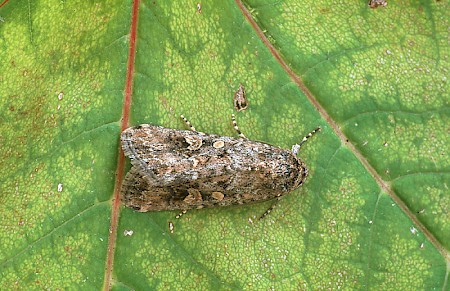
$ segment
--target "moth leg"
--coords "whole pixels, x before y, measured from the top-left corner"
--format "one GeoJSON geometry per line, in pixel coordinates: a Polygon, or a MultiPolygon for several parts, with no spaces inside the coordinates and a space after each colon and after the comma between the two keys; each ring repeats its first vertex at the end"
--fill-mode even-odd
{"type": "Polygon", "coordinates": [[[270,212],[272,212],[273,209],[278,205],[278,201],[282,200],[281,199],[281,197],[277,197],[275,202],[260,216],[259,220],[261,220],[265,218],[270,212]]]}
{"type": "Polygon", "coordinates": [[[241,138],[245,138],[246,139],[245,135],[241,132],[238,126],[236,121],[235,116],[233,113],[231,117],[232,119],[233,126],[236,131],[241,138]]]}
{"type": "Polygon", "coordinates": [[[296,144],[292,146],[292,153],[296,156],[301,146],[312,136],[316,133],[320,131],[321,129],[321,127],[318,127],[312,131],[305,136],[299,144],[296,144]]]}
{"type": "Polygon", "coordinates": [[[173,235],[174,231],[174,225],[172,221],[169,221],[168,224],[170,233],[172,233],[173,235]]]}
{"type": "Polygon", "coordinates": [[[180,115],[181,119],[183,119],[183,120],[186,124],[192,131],[196,132],[196,131],[195,127],[191,124],[189,120],[186,119],[184,115],[180,115]]]}

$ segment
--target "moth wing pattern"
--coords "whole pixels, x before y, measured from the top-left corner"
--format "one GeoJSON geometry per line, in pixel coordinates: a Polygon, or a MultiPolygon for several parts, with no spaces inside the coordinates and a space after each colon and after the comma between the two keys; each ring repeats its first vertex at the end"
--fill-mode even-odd
{"type": "MultiPolygon", "coordinates": [[[[184,130],[177,130],[156,126],[144,124],[136,127],[129,128],[122,133],[121,137],[122,145],[125,155],[130,157],[132,165],[141,171],[143,175],[147,180],[149,186],[158,187],[172,187],[184,184],[197,179],[203,176],[211,177],[217,175],[229,164],[229,159],[214,159],[210,153],[206,154],[200,151],[190,149],[193,140],[201,144],[200,146],[209,147],[213,144],[202,141],[210,136],[196,132],[184,130]],[[211,167],[202,167],[206,163],[213,164],[211,167]]],[[[223,151],[219,150],[216,156],[223,155],[223,151]]]]}
{"type": "Polygon", "coordinates": [[[228,198],[224,200],[225,194],[215,191],[200,191],[195,188],[195,185],[187,185],[175,187],[152,187],[141,171],[140,171],[133,166],[124,179],[122,191],[122,200],[126,206],[140,212],[168,210],[185,210],[208,207],[231,205],[228,198]]]}
{"type": "Polygon", "coordinates": [[[121,194],[121,198],[125,205],[137,211],[144,212],[152,210],[157,210],[155,208],[158,204],[161,209],[157,209],[162,210],[166,209],[167,205],[164,205],[164,197],[170,197],[170,192],[163,188],[149,186],[149,183],[140,170],[136,166],[132,166],[130,170],[126,175],[122,185],[121,194]]]}

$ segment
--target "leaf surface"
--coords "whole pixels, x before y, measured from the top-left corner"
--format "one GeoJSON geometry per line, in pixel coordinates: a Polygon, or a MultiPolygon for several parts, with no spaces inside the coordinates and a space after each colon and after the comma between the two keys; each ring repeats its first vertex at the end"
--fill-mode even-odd
{"type": "Polygon", "coordinates": [[[94,3],[83,1],[17,1],[0,3],[0,144],[1,174],[0,207],[0,285],[3,289],[55,288],[103,289],[356,289],[448,289],[450,227],[449,168],[448,18],[448,1],[417,3],[389,1],[387,6],[370,9],[365,2],[343,3],[282,1],[251,1],[244,3],[227,1],[201,2],[201,14],[195,1],[158,1],[94,3]],[[311,173],[302,188],[283,197],[267,217],[257,220],[274,202],[190,211],[177,220],[173,211],[140,213],[118,206],[118,186],[123,175],[124,158],[119,155],[119,133],[124,126],[147,123],[185,130],[179,115],[184,113],[199,131],[235,137],[229,116],[235,112],[241,129],[247,137],[288,149],[319,124],[323,130],[303,145],[299,154],[311,173]],[[250,107],[236,114],[231,101],[241,82],[245,87],[250,107]]]}

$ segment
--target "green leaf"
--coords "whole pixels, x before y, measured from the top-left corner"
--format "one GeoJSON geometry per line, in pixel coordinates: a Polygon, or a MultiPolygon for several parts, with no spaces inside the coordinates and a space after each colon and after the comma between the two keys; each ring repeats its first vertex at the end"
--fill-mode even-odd
{"type": "Polygon", "coordinates": [[[279,1],[218,2],[202,2],[200,14],[196,2],[144,1],[136,4],[123,1],[96,3],[84,1],[17,1],[0,3],[0,171],[0,289],[8,289],[279,289],[403,289],[447,290],[450,241],[449,150],[448,29],[449,9],[446,1],[412,3],[389,1],[387,6],[370,9],[365,1],[348,3],[279,1]],[[138,213],[119,205],[116,200],[125,159],[119,155],[119,134],[123,126],[146,123],[175,128],[186,128],[178,116],[183,113],[200,131],[235,137],[229,116],[234,112],[232,97],[241,82],[245,87],[250,104],[247,110],[236,114],[239,126],[247,137],[288,149],[319,124],[323,130],[305,144],[299,154],[311,173],[302,188],[283,197],[263,220],[257,220],[274,202],[190,211],[176,220],[177,211],[138,213]],[[129,49],[134,40],[136,45],[135,60],[129,49]]]}

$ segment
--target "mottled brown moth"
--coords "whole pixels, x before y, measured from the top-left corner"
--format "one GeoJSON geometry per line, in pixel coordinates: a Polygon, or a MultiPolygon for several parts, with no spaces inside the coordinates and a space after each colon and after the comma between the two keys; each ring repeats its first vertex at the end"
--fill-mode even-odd
{"type": "Polygon", "coordinates": [[[124,154],[130,158],[132,166],[124,179],[121,191],[122,199],[126,206],[140,212],[170,210],[184,210],[244,204],[272,199],[283,195],[296,189],[302,185],[309,172],[306,166],[296,155],[301,145],[321,128],[315,129],[290,151],[261,142],[246,139],[237,126],[233,115],[233,124],[240,137],[236,138],[199,132],[181,115],[191,130],[177,130],[154,125],[144,124],[126,129],[121,133],[121,142],[124,154]]]}
{"type": "Polygon", "coordinates": [[[368,6],[371,8],[383,7],[387,6],[387,0],[369,0],[368,6]]]}
{"type": "Polygon", "coordinates": [[[236,110],[237,111],[239,112],[240,111],[246,110],[249,104],[248,100],[247,99],[244,86],[241,84],[239,84],[239,88],[238,89],[235,93],[233,99],[233,103],[236,110]]]}

